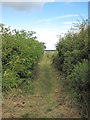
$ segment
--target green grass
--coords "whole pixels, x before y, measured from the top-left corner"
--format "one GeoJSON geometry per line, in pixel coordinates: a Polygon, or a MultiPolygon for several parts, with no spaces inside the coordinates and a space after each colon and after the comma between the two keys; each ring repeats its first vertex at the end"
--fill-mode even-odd
{"type": "Polygon", "coordinates": [[[51,62],[50,58],[48,58],[52,56],[52,55],[49,54],[49,57],[48,57],[47,58],[48,53],[44,53],[44,55],[41,62],[40,63],[39,67],[40,67],[39,72],[40,74],[39,75],[39,79],[40,89],[42,90],[39,90],[43,93],[41,94],[50,93],[52,92],[54,87],[56,85],[56,81],[55,78],[56,80],[55,74],[51,67],[52,62],[51,62]]]}
{"type": "Polygon", "coordinates": [[[30,113],[32,114],[28,113],[23,114],[21,117],[24,118],[36,118],[37,117],[37,113],[30,113]]]}

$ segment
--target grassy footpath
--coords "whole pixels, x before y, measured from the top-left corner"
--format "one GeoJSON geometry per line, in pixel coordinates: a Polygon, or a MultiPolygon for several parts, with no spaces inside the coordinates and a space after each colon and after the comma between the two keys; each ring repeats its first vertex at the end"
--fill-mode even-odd
{"type": "Polygon", "coordinates": [[[63,118],[67,117],[71,118],[80,117],[79,112],[77,108],[78,107],[74,105],[73,102],[72,98],[64,91],[64,87],[60,81],[64,79],[63,76],[58,73],[52,66],[51,55],[53,53],[44,53],[44,55],[42,59],[39,64],[38,72],[33,83],[32,92],[24,93],[20,88],[16,89],[18,90],[14,89],[10,92],[8,96],[3,97],[3,106],[2,104],[3,112],[3,118],[10,118],[12,117],[17,118],[15,117],[22,118],[59,118],[63,118]]]}

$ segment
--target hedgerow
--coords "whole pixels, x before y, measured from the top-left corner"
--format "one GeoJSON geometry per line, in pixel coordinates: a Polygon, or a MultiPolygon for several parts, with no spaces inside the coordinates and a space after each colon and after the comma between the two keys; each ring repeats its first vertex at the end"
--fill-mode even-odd
{"type": "Polygon", "coordinates": [[[88,115],[87,111],[88,113],[88,83],[89,85],[88,76],[88,60],[84,59],[81,63],[80,61],[77,65],[75,65],[73,70],[71,74],[67,76],[67,79],[69,83],[69,88],[73,96],[75,102],[77,103],[77,102],[82,106],[82,110],[84,111],[83,117],[87,116],[88,115]]]}
{"type": "Polygon", "coordinates": [[[1,24],[2,32],[1,30],[2,36],[2,68],[2,89],[3,91],[7,91],[13,88],[18,86],[24,82],[22,81],[31,80],[27,78],[31,78],[32,74],[32,72],[35,66],[37,66],[38,63],[44,51],[44,47],[43,44],[42,44],[36,40],[36,35],[34,38],[34,32],[30,31],[28,33],[25,31],[24,30],[20,31],[13,30],[13,34],[9,28],[6,28],[2,25],[1,24]]]}
{"type": "MultiPolygon", "coordinates": [[[[67,83],[68,83],[68,87],[75,101],[85,108],[87,112],[88,102],[88,21],[86,20],[87,21],[83,21],[82,24],[77,24],[77,30],[76,32],[74,28],[74,31],[68,31],[68,33],[62,38],[60,38],[60,40],[57,44],[56,48],[58,52],[58,54],[53,58],[53,62],[57,68],[65,74],[67,83]]],[[[85,116],[87,113],[84,114],[84,115],[85,116]]]]}

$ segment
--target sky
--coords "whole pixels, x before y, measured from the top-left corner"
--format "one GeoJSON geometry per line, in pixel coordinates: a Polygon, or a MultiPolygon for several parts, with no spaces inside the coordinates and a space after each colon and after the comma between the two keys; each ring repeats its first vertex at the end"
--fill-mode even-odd
{"type": "Polygon", "coordinates": [[[11,29],[15,29],[19,30],[24,29],[28,31],[35,31],[38,41],[43,42],[45,42],[47,48],[45,49],[51,50],[55,49],[55,47],[57,43],[59,40],[57,36],[58,35],[62,35],[62,37],[64,33],[68,33],[67,32],[73,25],[73,23],[77,23],[77,20],[82,21],[82,18],[79,16],[81,16],[85,19],[89,18],[88,17],[88,2],[57,2],[54,0],[51,1],[53,2],[45,2],[47,1],[41,2],[3,2],[2,5],[2,21],[0,18],[0,22],[4,23],[7,26],[11,26],[11,29]]]}

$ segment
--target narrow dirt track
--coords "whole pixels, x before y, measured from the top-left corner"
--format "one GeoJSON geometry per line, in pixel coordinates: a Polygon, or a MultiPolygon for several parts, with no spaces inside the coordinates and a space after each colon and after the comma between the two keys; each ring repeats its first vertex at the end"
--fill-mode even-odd
{"type": "Polygon", "coordinates": [[[46,53],[44,53],[44,55],[42,59],[39,64],[38,75],[37,79],[35,81],[36,87],[32,90],[34,91],[32,95],[29,93],[23,94],[21,90],[20,92],[20,89],[13,89],[11,93],[6,97],[3,97],[3,107],[2,105],[3,111],[3,118],[78,118],[80,117],[79,112],[77,108],[78,107],[73,104],[73,99],[71,98],[69,94],[67,94],[64,90],[64,86],[63,86],[61,81],[63,80],[63,76],[59,74],[58,73],[52,66],[51,63],[52,63],[51,59],[51,55],[46,53]]]}

